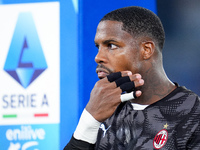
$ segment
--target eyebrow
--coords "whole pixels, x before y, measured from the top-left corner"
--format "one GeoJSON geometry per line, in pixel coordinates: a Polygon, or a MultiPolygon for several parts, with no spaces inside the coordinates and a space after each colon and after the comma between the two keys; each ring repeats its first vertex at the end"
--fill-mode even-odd
{"type": "MultiPolygon", "coordinates": [[[[104,46],[105,45],[112,42],[116,43],[120,43],[115,40],[111,39],[109,40],[107,40],[103,41],[104,46]]],[[[94,41],[95,45],[99,45],[95,42],[94,41]]]]}
{"type": "Polygon", "coordinates": [[[111,39],[109,40],[107,40],[103,41],[103,44],[107,44],[112,42],[117,43],[119,43],[115,40],[111,39]]]}

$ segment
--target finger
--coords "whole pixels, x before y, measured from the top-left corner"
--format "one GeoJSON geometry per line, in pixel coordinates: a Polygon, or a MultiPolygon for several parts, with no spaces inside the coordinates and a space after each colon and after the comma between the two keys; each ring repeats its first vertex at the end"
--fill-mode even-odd
{"type": "Polygon", "coordinates": [[[121,74],[121,72],[115,72],[117,73],[113,73],[107,76],[107,78],[109,82],[113,82],[113,81],[117,80],[117,79],[122,77],[121,74]]]}
{"type": "Polygon", "coordinates": [[[135,86],[134,82],[127,82],[125,83],[121,85],[120,84],[120,88],[122,91],[123,93],[125,91],[129,93],[130,92],[135,90],[135,86]]]}
{"type": "Polygon", "coordinates": [[[120,96],[121,100],[121,102],[123,102],[131,100],[137,98],[136,94],[135,93],[137,92],[133,91],[132,92],[123,94],[120,96]]]}
{"type": "Polygon", "coordinates": [[[131,76],[132,74],[132,72],[130,71],[121,71],[121,75],[122,77],[127,76],[131,76]]]}
{"type": "Polygon", "coordinates": [[[144,80],[143,79],[139,79],[134,81],[135,87],[139,87],[143,85],[144,85],[144,80]]]}
{"type": "Polygon", "coordinates": [[[127,76],[131,76],[132,74],[132,72],[130,71],[121,71],[123,72],[119,72],[113,73],[107,76],[108,81],[111,82],[112,82],[120,78],[121,77],[127,76]]]}
{"type": "Polygon", "coordinates": [[[127,101],[132,100],[142,95],[142,92],[138,90],[139,91],[133,91],[129,93],[122,94],[120,97],[121,98],[121,102],[123,102],[127,101]]]}
{"type": "Polygon", "coordinates": [[[130,76],[129,76],[131,81],[138,80],[142,78],[143,77],[139,74],[135,74],[130,76]]]}
{"type": "Polygon", "coordinates": [[[117,86],[118,87],[123,84],[127,82],[131,82],[130,78],[128,77],[130,76],[124,76],[126,77],[122,77],[116,80],[115,82],[117,86]]]}

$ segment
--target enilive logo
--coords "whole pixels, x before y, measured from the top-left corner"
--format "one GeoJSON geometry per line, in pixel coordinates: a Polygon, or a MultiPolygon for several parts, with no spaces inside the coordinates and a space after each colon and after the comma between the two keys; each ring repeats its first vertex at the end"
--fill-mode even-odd
{"type": "Polygon", "coordinates": [[[15,29],[10,46],[7,57],[4,67],[4,70],[10,75],[20,84],[25,88],[27,88],[46,68],[47,70],[47,65],[43,52],[34,22],[32,15],[30,12],[24,12],[19,14],[15,29]]]}
{"type": "Polygon", "coordinates": [[[6,132],[6,137],[10,142],[10,144],[8,150],[20,150],[21,147],[21,150],[26,150],[31,147],[33,147],[35,148],[34,150],[39,150],[35,147],[39,145],[38,141],[35,140],[44,140],[45,138],[45,130],[41,128],[33,130],[31,127],[32,126],[21,126],[21,129],[8,129],[6,132]],[[21,144],[22,141],[26,141],[25,143],[21,144]],[[19,142],[16,142],[17,141],[19,142]]]}

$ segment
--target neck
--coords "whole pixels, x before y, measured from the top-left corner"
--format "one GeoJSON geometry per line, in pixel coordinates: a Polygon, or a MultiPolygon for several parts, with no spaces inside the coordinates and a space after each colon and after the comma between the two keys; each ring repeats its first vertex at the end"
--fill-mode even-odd
{"type": "Polygon", "coordinates": [[[166,96],[173,91],[176,87],[168,78],[162,66],[158,69],[158,65],[157,67],[150,67],[151,69],[146,70],[147,71],[142,73],[142,74],[144,81],[144,85],[139,89],[142,91],[142,95],[136,99],[132,100],[132,102],[140,104],[147,105],[154,103],[157,101],[158,101],[166,96]],[[151,68],[156,68],[154,69],[151,68]]]}

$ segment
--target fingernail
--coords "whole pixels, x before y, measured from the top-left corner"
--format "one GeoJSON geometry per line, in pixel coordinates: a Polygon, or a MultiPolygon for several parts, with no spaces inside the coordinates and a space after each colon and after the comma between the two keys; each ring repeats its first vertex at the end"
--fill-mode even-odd
{"type": "Polygon", "coordinates": [[[136,77],[137,79],[141,79],[141,75],[139,74],[137,74],[136,77]]]}
{"type": "Polygon", "coordinates": [[[127,75],[130,76],[132,75],[132,72],[128,72],[127,75]]]}
{"type": "Polygon", "coordinates": [[[144,80],[139,80],[139,83],[142,84],[144,83],[144,80]]]}

